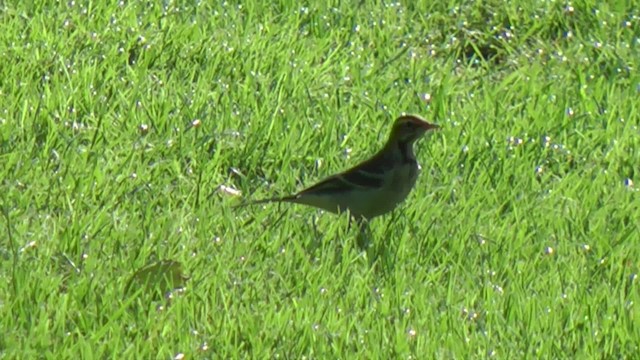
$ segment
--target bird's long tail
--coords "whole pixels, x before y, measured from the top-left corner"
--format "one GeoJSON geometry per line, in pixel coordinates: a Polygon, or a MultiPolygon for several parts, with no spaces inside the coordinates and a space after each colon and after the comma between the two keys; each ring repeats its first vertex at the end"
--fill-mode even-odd
{"type": "Polygon", "coordinates": [[[299,197],[295,195],[291,195],[293,196],[277,197],[264,199],[247,201],[237,205],[233,206],[233,208],[243,207],[256,205],[268,203],[281,202],[295,202],[295,200],[299,197]]]}

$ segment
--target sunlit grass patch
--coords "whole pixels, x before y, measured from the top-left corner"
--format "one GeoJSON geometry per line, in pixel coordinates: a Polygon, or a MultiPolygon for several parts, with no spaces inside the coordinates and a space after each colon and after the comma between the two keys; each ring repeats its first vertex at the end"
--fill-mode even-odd
{"type": "Polygon", "coordinates": [[[230,358],[246,357],[369,358],[633,358],[638,352],[637,303],[639,193],[638,64],[638,10],[624,3],[385,3],[225,3],[163,4],[135,2],[67,3],[15,3],[3,5],[0,29],[0,204],[2,212],[0,283],[0,353],[9,358],[51,357],[230,358]],[[290,193],[367,158],[384,143],[393,119],[402,112],[419,114],[444,129],[416,147],[423,171],[409,199],[394,213],[371,222],[372,248],[364,253],[356,246],[358,230],[348,228],[348,220],[301,206],[271,205],[239,210],[231,208],[245,199],[290,193]],[[137,292],[126,291],[133,280],[137,292]]]}

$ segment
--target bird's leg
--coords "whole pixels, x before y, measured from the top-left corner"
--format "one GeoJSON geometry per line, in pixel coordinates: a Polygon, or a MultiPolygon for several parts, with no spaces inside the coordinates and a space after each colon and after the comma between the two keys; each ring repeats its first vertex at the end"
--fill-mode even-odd
{"type": "Polygon", "coordinates": [[[358,245],[360,249],[366,251],[370,245],[370,234],[367,220],[362,218],[356,218],[355,221],[358,225],[359,233],[357,239],[358,245]]]}
{"type": "Polygon", "coordinates": [[[311,239],[310,242],[306,247],[307,253],[310,257],[311,262],[317,259],[316,253],[317,249],[322,246],[322,242],[321,235],[317,229],[316,218],[315,214],[311,216],[311,225],[314,235],[311,239]]]}
{"type": "Polygon", "coordinates": [[[315,239],[315,241],[319,243],[321,241],[321,237],[319,232],[317,228],[317,219],[315,214],[313,215],[312,216],[312,225],[314,232],[316,241],[315,239]]]}

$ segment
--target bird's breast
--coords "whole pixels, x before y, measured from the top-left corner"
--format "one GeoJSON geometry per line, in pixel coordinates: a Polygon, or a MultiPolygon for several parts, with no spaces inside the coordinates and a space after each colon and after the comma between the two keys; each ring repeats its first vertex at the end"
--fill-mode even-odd
{"type": "Polygon", "coordinates": [[[396,170],[393,177],[393,187],[397,189],[402,201],[406,197],[414,186],[416,182],[419,172],[420,168],[417,162],[406,162],[396,170]]]}

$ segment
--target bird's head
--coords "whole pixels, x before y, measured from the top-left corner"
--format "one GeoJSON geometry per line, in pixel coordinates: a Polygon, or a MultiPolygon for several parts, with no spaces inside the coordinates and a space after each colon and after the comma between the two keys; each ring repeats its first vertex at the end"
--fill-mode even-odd
{"type": "Polygon", "coordinates": [[[439,129],[439,125],[432,124],[417,116],[413,115],[403,115],[395,120],[389,140],[397,144],[398,142],[411,144],[424,135],[428,131],[439,129]]]}

